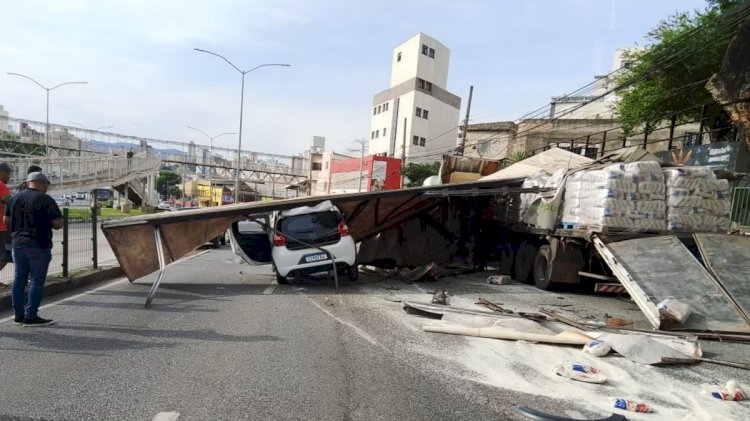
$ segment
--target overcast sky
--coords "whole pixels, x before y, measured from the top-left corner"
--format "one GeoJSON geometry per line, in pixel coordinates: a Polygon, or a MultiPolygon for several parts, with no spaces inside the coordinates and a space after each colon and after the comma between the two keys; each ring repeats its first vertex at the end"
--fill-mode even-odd
{"type": "MultiPolygon", "coordinates": [[[[26,74],[49,86],[68,81],[84,80],[90,84],[64,86],[51,93],[50,121],[65,124],[70,120],[92,127],[114,125],[114,132],[146,137],[207,143],[189,125],[213,134],[238,131],[241,75],[220,59],[193,51],[195,46],[220,53],[245,70],[264,63],[290,63],[291,68],[264,67],[246,76],[243,148],[270,153],[293,154],[306,150],[313,135],[326,136],[328,146],[344,152],[355,138],[368,138],[372,96],[388,87],[392,48],[422,31],[451,49],[448,89],[466,100],[470,84],[475,86],[471,122],[512,120],[549,102],[551,96],[564,94],[590,82],[594,75],[608,73],[614,49],[644,43],[646,33],[662,19],[679,10],[704,8],[704,0],[507,0],[503,1],[391,0],[364,1],[314,0],[169,0],[89,1],[85,0],[27,1],[0,0],[0,103],[14,117],[45,121],[45,92],[28,80],[6,75],[6,71],[26,74]]],[[[216,140],[216,146],[236,147],[237,136],[226,136],[216,140]]]]}

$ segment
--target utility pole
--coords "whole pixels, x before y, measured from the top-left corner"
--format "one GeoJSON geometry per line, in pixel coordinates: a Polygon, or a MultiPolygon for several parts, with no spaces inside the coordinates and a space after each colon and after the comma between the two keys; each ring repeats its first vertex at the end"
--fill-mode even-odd
{"type": "Polygon", "coordinates": [[[473,93],[473,86],[470,86],[469,98],[468,101],[466,115],[462,129],[462,136],[459,149],[458,147],[458,155],[464,155],[465,146],[466,142],[467,128],[469,121],[470,111],[473,93]]]}
{"type": "Polygon", "coordinates": [[[406,158],[405,149],[406,151],[407,129],[407,119],[405,116],[404,121],[404,125],[402,145],[401,164],[401,189],[405,188],[404,187],[404,177],[403,170],[405,169],[406,161],[405,163],[406,158]]]}
{"type": "Polygon", "coordinates": [[[357,139],[352,142],[359,144],[361,148],[355,149],[349,149],[348,152],[360,152],[361,155],[360,160],[359,178],[358,187],[358,192],[362,191],[363,166],[364,160],[365,151],[367,144],[367,139],[357,139]]]}

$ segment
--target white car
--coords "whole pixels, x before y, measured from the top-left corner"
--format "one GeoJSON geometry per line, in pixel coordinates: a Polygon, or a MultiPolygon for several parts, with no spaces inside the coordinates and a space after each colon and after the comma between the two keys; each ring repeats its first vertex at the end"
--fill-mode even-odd
{"type": "Polygon", "coordinates": [[[157,206],[158,209],[165,210],[171,210],[171,205],[166,201],[161,201],[157,206]]]}
{"type": "Polygon", "coordinates": [[[241,222],[234,224],[230,234],[233,249],[237,254],[254,263],[272,263],[278,283],[286,285],[289,277],[328,271],[333,268],[331,258],[335,261],[337,271],[346,275],[351,282],[358,278],[358,268],[356,262],[356,245],[348,230],[341,212],[329,201],[325,201],[316,206],[310,207],[302,207],[274,213],[270,218],[265,218],[266,231],[260,233],[258,226],[241,222]]]}

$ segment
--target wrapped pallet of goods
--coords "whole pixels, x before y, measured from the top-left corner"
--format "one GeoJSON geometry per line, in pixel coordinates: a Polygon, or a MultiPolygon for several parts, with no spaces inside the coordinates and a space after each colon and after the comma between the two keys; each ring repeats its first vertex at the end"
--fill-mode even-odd
{"type": "Polygon", "coordinates": [[[731,207],[730,188],[728,181],[717,179],[712,169],[707,167],[680,167],[665,169],[667,208],[667,229],[671,231],[691,231],[724,232],[729,230],[731,225],[730,212],[731,207]]]}
{"type": "Polygon", "coordinates": [[[563,208],[561,216],[561,228],[593,230],[610,229],[656,231],[664,230],[666,226],[666,212],[664,175],[658,162],[650,161],[622,164],[613,164],[601,169],[580,171],[568,177],[563,202],[563,208]]]}

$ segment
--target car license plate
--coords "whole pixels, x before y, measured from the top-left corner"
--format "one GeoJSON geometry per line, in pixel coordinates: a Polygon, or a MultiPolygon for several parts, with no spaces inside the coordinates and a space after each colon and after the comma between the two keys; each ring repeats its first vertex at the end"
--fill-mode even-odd
{"type": "Polygon", "coordinates": [[[310,263],[314,262],[323,261],[328,259],[328,255],[325,253],[319,253],[315,254],[307,255],[303,258],[306,263],[310,263]]]}

